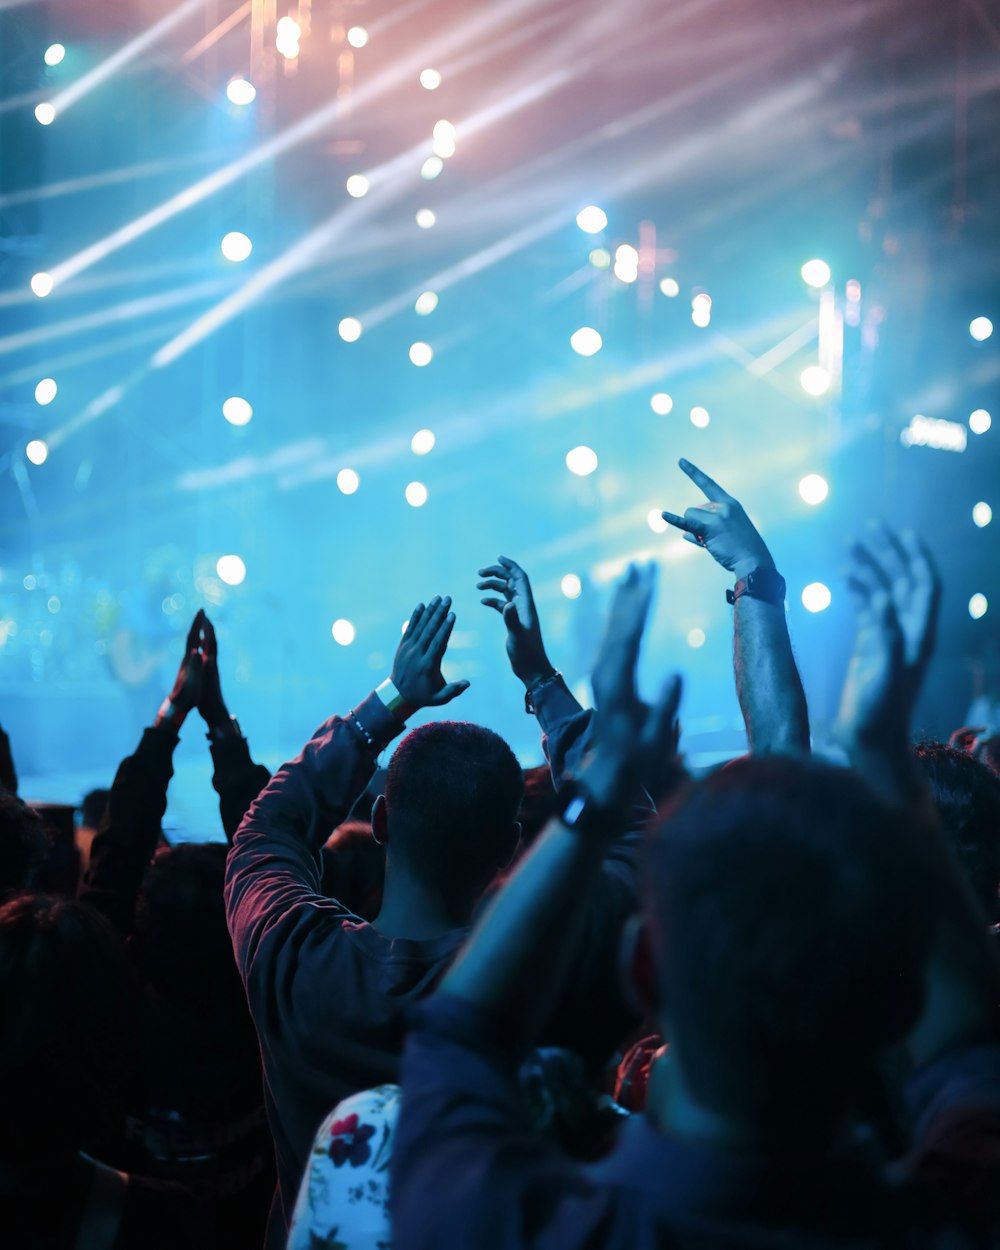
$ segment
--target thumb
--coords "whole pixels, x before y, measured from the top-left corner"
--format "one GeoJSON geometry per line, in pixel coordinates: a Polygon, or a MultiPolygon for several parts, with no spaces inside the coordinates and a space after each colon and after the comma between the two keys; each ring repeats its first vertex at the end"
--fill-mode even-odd
{"type": "Polygon", "coordinates": [[[519,632],[523,628],[516,602],[512,601],[506,604],[502,610],[503,621],[509,632],[519,632]]]}
{"type": "Polygon", "coordinates": [[[471,685],[467,679],[446,684],[428,703],[429,706],[441,706],[450,702],[461,695],[471,685]]]}

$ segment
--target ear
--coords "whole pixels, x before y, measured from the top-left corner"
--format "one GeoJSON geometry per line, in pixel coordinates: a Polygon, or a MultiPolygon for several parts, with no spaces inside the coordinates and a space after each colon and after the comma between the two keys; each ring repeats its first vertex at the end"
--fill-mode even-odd
{"type": "Polygon", "coordinates": [[[655,970],[649,930],[643,917],[637,914],[631,917],[623,927],[619,950],[619,983],[622,996],[625,1002],[644,1017],[651,1015],[659,1006],[655,970]]]}
{"type": "Polygon", "coordinates": [[[388,841],[388,820],[386,804],[383,795],[379,795],[375,800],[372,809],[371,818],[372,834],[376,844],[385,845],[388,841]]]}

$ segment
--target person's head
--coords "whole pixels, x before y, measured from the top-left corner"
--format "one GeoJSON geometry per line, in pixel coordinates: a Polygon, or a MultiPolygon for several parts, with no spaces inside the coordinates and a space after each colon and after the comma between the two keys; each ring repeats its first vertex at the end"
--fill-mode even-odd
{"type": "Polygon", "coordinates": [[[518,837],[517,816],[523,792],[522,770],[506,742],[490,730],[467,722],[435,722],[415,729],[402,740],[389,765],[383,799],[375,803],[372,826],[378,840],[386,843],[390,869],[402,868],[403,875],[457,914],[469,910],[500,867],[511,859],[518,837]]]}
{"type": "Polygon", "coordinates": [[[548,823],[554,816],[558,806],[558,799],[549,766],[545,764],[524,770],[524,793],[519,813],[519,820],[521,827],[521,843],[523,848],[530,846],[548,823]]]}
{"type": "Polygon", "coordinates": [[[774,757],[739,761],[689,788],[670,810],[649,846],[647,914],[656,969],[657,1007],[687,1093],[696,1104],[763,1137],[827,1136],[846,1112],[879,1053],[913,1026],[922,1007],[925,959],[933,923],[934,895],[919,836],[902,816],[881,805],[854,774],[828,765],[774,757]]]}
{"type": "Polygon", "coordinates": [[[221,843],[191,844],[161,848],[148,868],[137,900],[132,951],[142,980],[167,998],[194,1004],[218,1005],[223,998],[242,996],[226,922],[223,890],[227,847],[221,843]]]}
{"type": "Polygon", "coordinates": [[[47,1158],[78,1150],[92,1133],[99,1134],[113,1124],[131,1045],[131,1012],[127,964],[122,945],[105,920],[86,904],[52,895],[21,894],[0,907],[0,1083],[4,1108],[0,1120],[0,1163],[14,1167],[30,1167],[47,1158]]]}
{"type": "Polygon", "coordinates": [[[919,768],[931,791],[947,839],[991,922],[999,921],[998,892],[1000,885],[1000,779],[984,764],[969,754],[936,742],[924,742],[915,747],[915,757],[919,768]]]}
{"type": "Polygon", "coordinates": [[[357,916],[370,921],[376,917],[380,908],[385,872],[385,850],[374,839],[370,821],[349,820],[336,827],[321,851],[321,892],[328,897],[335,898],[357,916]]]}
{"type": "Polygon", "coordinates": [[[32,887],[48,853],[48,841],[43,823],[39,816],[17,797],[0,788],[0,902],[14,892],[32,887]]]}
{"type": "Polygon", "coordinates": [[[85,827],[96,830],[99,828],[107,808],[111,792],[107,789],[101,788],[90,791],[84,796],[80,810],[80,823],[85,827]]]}

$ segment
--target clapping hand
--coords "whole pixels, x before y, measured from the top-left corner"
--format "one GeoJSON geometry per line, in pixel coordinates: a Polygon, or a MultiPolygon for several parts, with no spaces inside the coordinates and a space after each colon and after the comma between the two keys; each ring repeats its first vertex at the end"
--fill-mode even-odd
{"type": "Polygon", "coordinates": [[[529,690],[554,672],[545,650],[529,578],[523,569],[509,557],[499,556],[496,564],[478,570],[481,580],[476,584],[479,590],[498,592],[501,597],[486,597],[481,600],[483,604],[496,610],[502,617],[507,630],[506,649],[513,672],[529,690]]]}
{"type": "Polygon", "coordinates": [[[203,610],[199,610],[192,623],[185,644],[185,649],[172,690],[162,705],[154,722],[155,726],[167,726],[178,731],[188,713],[198,704],[201,692],[202,669],[201,646],[201,634],[205,619],[203,610]]]}
{"type": "Polygon", "coordinates": [[[705,494],[707,502],[687,509],[682,516],[663,510],[662,516],[669,524],[684,531],[685,540],[705,547],[717,562],[740,579],[759,568],[774,569],[774,562],[763,539],[747,516],[741,504],[699,468],[685,459],[681,459],[678,466],[705,494]]]}
{"type": "Polygon", "coordinates": [[[444,705],[462,694],[469,686],[468,680],[447,683],[440,669],[455,622],[455,615],[450,610],[451,598],[436,596],[426,605],[418,604],[411,616],[397,650],[390,679],[409,707],[406,716],[423,707],[444,705]]]}

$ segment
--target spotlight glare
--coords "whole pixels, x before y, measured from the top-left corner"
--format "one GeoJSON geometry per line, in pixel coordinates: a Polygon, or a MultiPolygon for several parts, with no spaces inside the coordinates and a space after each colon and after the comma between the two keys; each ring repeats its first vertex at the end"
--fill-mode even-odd
{"type": "Polygon", "coordinates": [[[341,493],[345,495],[350,495],[354,493],[358,490],[360,483],[360,478],[357,472],[350,468],[343,468],[338,473],[336,477],[336,484],[341,493]]]}
{"type": "Polygon", "coordinates": [[[252,242],[246,234],[238,231],[231,231],[224,236],[221,242],[221,250],[224,257],[234,263],[239,263],[245,260],[250,256],[253,246],[252,242]]]}
{"type": "Polygon", "coordinates": [[[987,503],[982,501],[975,504],[971,514],[975,525],[980,528],[984,528],[991,523],[993,514],[991,506],[987,503]]]}
{"type": "Polygon", "coordinates": [[[434,447],[436,443],[436,438],[432,430],[426,428],[417,431],[412,437],[411,442],[411,449],[414,454],[422,456],[428,454],[434,447]]]}
{"type": "Polygon", "coordinates": [[[666,277],[661,280],[659,286],[661,291],[666,297],[671,298],[677,297],[680,292],[680,287],[678,282],[673,277],[666,277]]]}
{"type": "Polygon", "coordinates": [[[245,579],[247,570],[243,560],[239,555],[229,554],[219,557],[216,564],[216,571],[219,579],[227,585],[234,586],[242,584],[245,579]]]}
{"type": "Polygon", "coordinates": [[[422,507],[426,503],[428,496],[428,491],[426,486],[422,483],[418,481],[412,481],[405,487],[405,497],[407,502],[411,507],[416,508],[422,507]]]}
{"type": "Polygon", "coordinates": [[[232,425],[238,427],[247,425],[253,417],[253,409],[251,405],[245,398],[238,396],[232,396],[223,401],[222,412],[225,420],[232,425]]]}
{"type": "Polygon", "coordinates": [[[433,350],[430,345],[422,341],[417,341],[412,344],[409,349],[409,358],[412,364],[418,367],[424,367],[428,365],[433,358],[433,350]]]}
{"type": "Polygon", "coordinates": [[[56,114],[56,110],[52,103],[48,102],[42,102],[37,105],[34,111],[35,117],[39,124],[44,126],[48,126],[55,120],[56,114]]]}
{"type": "Polygon", "coordinates": [[[822,289],[831,281],[831,269],[828,263],[819,259],[811,259],[801,266],[801,275],[806,284],[815,289],[822,289]]]}
{"type": "Polygon", "coordinates": [[[582,356],[589,357],[601,350],[603,343],[600,333],[592,327],[581,327],[570,336],[570,343],[573,351],[582,356]]]}
{"type": "Polygon", "coordinates": [[[353,174],[347,178],[345,185],[346,190],[349,195],[354,198],[360,198],[367,194],[369,187],[369,180],[364,174],[353,174]]]}
{"type": "Polygon", "coordinates": [[[604,230],[608,223],[607,215],[601,208],[595,205],[589,205],[579,211],[576,217],[576,223],[580,230],[588,234],[596,234],[604,230]]]}
{"type": "Polygon", "coordinates": [[[356,317],[345,317],[339,322],[338,329],[339,335],[343,341],[350,343],[357,341],[361,337],[362,331],[362,324],[356,317]]]}
{"type": "Polygon", "coordinates": [[[232,104],[239,106],[247,106],[253,102],[256,97],[256,89],[251,82],[242,77],[235,77],[227,84],[227,97],[232,104]]]}
{"type": "Polygon", "coordinates": [[[438,295],[433,291],[424,291],[417,298],[415,302],[414,309],[417,314],[423,316],[429,315],[437,308],[439,301],[438,295]]]}
{"type": "Polygon", "coordinates": [[[700,328],[705,328],[711,323],[712,302],[711,297],[704,293],[698,293],[692,300],[692,311],[691,315],[693,324],[700,328]]]}
{"type": "Polygon", "coordinates": [[[811,613],[818,613],[828,609],[832,600],[832,596],[828,587],[821,582],[814,582],[804,588],[801,595],[802,605],[811,613]]]}
{"type": "Polygon", "coordinates": [[[560,585],[562,593],[565,597],[572,600],[579,598],[582,592],[582,583],[580,577],[574,573],[567,573],[562,577],[560,585]]]}
{"type": "Polygon", "coordinates": [[[624,283],[634,283],[638,277],[639,253],[632,245],[623,244],[616,248],[614,270],[615,276],[624,283]]]}
{"type": "Polygon", "coordinates": [[[969,600],[968,609],[969,613],[972,618],[977,620],[985,616],[988,610],[988,601],[986,596],[980,592],[976,592],[969,600]]]}
{"type": "Polygon", "coordinates": [[[348,620],[344,618],[339,618],[333,622],[331,633],[335,642],[342,646],[349,646],[354,642],[356,635],[356,631],[354,625],[348,620]]]}
{"type": "Polygon", "coordinates": [[[690,648],[697,649],[703,646],[706,640],[705,631],[698,627],[694,627],[688,632],[686,641],[690,648]]]}
{"type": "Polygon", "coordinates": [[[710,422],[710,416],[707,410],[702,406],[695,406],[690,411],[690,422],[697,428],[706,428],[710,422]]]}
{"type": "Polygon", "coordinates": [[[659,509],[653,508],[647,513],[647,523],[650,529],[655,533],[661,533],[666,532],[669,528],[668,522],[663,518],[659,509]]]}
{"type": "Polygon", "coordinates": [[[359,26],[353,26],[347,30],[347,40],[351,47],[358,49],[365,47],[369,41],[369,33],[365,27],[359,26]]]}
{"type": "Polygon", "coordinates": [[[46,441],[39,439],[35,439],[28,442],[25,451],[25,455],[30,462],[35,465],[40,465],[44,464],[49,454],[49,450],[46,441]]]}
{"type": "Polygon", "coordinates": [[[37,383],[34,394],[36,402],[41,406],[45,406],[51,403],[56,396],[58,388],[55,380],[51,378],[43,378],[37,383]]]}
{"type": "Polygon", "coordinates": [[[444,163],[440,156],[434,155],[426,159],[421,167],[421,177],[425,180],[431,180],[435,179],[440,175],[444,168],[444,163]]]}
{"type": "Polygon", "coordinates": [[[655,414],[663,416],[669,414],[673,408],[673,401],[671,396],[664,392],[658,392],[653,395],[650,400],[650,407],[655,414]]]}
{"type": "Polygon", "coordinates": [[[65,46],[59,43],[54,43],[47,48],[44,54],[44,61],[46,65],[53,67],[59,64],[64,60],[66,53],[65,46]]]}
{"type": "Polygon", "coordinates": [[[54,281],[50,274],[43,272],[38,272],[31,279],[30,285],[33,292],[38,298],[44,298],[50,294],[54,286],[54,281]]]}
{"type": "Polygon", "coordinates": [[[807,367],[800,373],[800,383],[804,391],[811,396],[820,397],[829,391],[831,384],[831,378],[829,372],[821,365],[815,364],[807,367]]]}
{"type": "Polygon", "coordinates": [[[986,433],[991,428],[991,415],[986,409],[977,409],[971,413],[968,422],[969,428],[974,434],[979,435],[986,433]]]}
{"type": "Polygon", "coordinates": [[[828,498],[829,488],[827,481],[820,474],[808,474],[801,479],[798,488],[799,495],[804,502],[815,507],[828,498]]]}
{"type": "Polygon", "coordinates": [[[422,229],[431,229],[436,223],[436,216],[433,210],[426,208],[421,208],[416,214],[415,220],[417,225],[422,229]]]}
{"type": "Polygon", "coordinates": [[[988,339],[992,336],[994,328],[992,321],[987,317],[981,316],[976,318],[970,323],[969,332],[973,339],[980,342],[988,339]]]}
{"type": "Polygon", "coordinates": [[[431,91],[438,89],[441,85],[442,79],[440,72],[432,68],[422,70],[419,76],[420,85],[426,90],[431,91]]]}
{"type": "Polygon", "coordinates": [[[433,126],[433,150],[436,155],[442,158],[447,158],[455,154],[456,146],[456,130],[454,124],[446,120],[440,120],[433,126]]]}
{"type": "Polygon", "coordinates": [[[291,17],[286,15],[277,21],[275,35],[275,45],[278,52],[287,59],[295,59],[299,54],[300,48],[301,26],[291,17]]]}
{"type": "Polygon", "coordinates": [[[598,467],[598,458],[593,449],[585,445],[581,445],[571,449],[566,455],[565,460],[568,470],[575,475],[583,477],[592,474],[598,467]]]}

